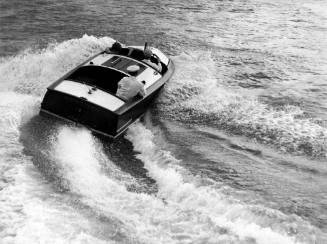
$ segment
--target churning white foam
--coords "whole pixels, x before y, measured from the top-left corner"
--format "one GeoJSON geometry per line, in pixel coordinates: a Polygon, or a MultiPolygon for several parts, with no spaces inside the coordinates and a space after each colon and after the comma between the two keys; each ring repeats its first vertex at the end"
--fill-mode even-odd
{"type": "Polygon", "coordinates": [[[111,184],[121,184],[124,189],[123,183],[127,185],[134,183],[134,178],[123,172],[114,164],[110,160],[104,153],[101,145],[92,135],[87,129],[66,127],[61,127],[57,135],[53,139],[53,157],[58,160],[58,165],[62,170],[65,179],[68,181],[69,187],[72,191],[77,193],[82,189],[83,192],[88,192],[88,194],[92,194],[92,198],[97,198],[97,196],[101,197],[108,188],[104,182],[111,184]],[[103,175],[104,168],[110,171],[103,175]]]}
{"type": "MultiPolygon", "coordinates": [[[[38,109],[37,104],[37,99],[33,96],[1,91],[0,96],[0,186],[0,235],[1,243],[5,244],[40,243],[67,243],[68,240],[72,243],[80,243],[88,238],[80,236],[84,232],[86,236],[88,231],[82,228],[88,225],[89,221],[81,216],[72,209],[64,204],[56,201],[56,195],[46,181],[36,170],[30,157],[25,155],[23,146],[20,141],[20,132],[19,128],[33,116],[38,109]],[[78,237],[80,241],[74,242],[78,237]]],[[[92,241],[84,241],[84,243],[95,243],[92,241]]]]}
{"type": "Polygon", "coordinates": [[[150,195],[142,193],[129,192],[122,181],[107,176],[101,165],[104,159],[108,165],[113,163],[104,154],[96,141],[88,131],[74,128],[62,127],[53,141],[52,153],[71,192],[77,194],[81,202],[89,206],[100,215],[104,216],[117,226],[125,242],[158,243],[215,243],[219,242],[234,243],[313,243],[314,235],[306,224],[299,219],[286,216],[277,211],[259,206],[248,205],[222,193],[219,187],[212,185],[202,185],[194,180],[186,180],[177,165],[178,161],[168,152],[161,150],[155,143],[153,134],[142,125],[138,123],[130,128],[126,137],[133,143],[135,151],[139,153],[137,157],[142,160],[151,177],[156,180],[159,189],[157,195],[150,195]]]}
{"type": "Polygon", "coordinates": [[[99,38],[85,35],[81,38],[69,40],[58,44],[54,43],[41,50],[27,50],[13,57],[0,57],[0,183],[0,235],[1,243],[7,244],[18,243],[107,243],[111,240],[101,241],[92,232],[94,228],[92,221],[86,216],[81,215],[78,211],[62,201],[62,195],[56,193],[35,168],[31,158],[24,153],[24,146],[20,140],[20,127],[38,113],[41,96],[46,90],[47,85],[57,79],[67,71],[91,56],[112,44],[113,39],[107,37],[99,38]]]}
{"type": "MultiPolygon", "coordinates": [[[[154,135],[140,123],[135,125],[128,131],[127,138],[134,144],[134,150],[140,153],[137,157],[142,160],[151,177],[155,179],[159,186],[158,196],[164,199],[167,204],[167,208],[172,207],[178,210],[183,217],[185,212],[194,218],[188,225],[184,226],[184,231],[186,236],[194,231],[193,227],[208,230],[206,233],[196,233],[202,235],[210,243],[215,243],[223,240],[233,243],[240,243],[244,242],[255,243],[285,243],[310,242],[314,241],[310,226],[298,219],[292,217],[288,217],[277,211],[260,206],[243,203],[231,196],[228,196],[221,192],[219,185],[204,186],[193,181],[187,180],[190,177],[184,177],[180,169],[176,164],[178,161],[169,152],[161,150],[156,144],[154,135]],[[294,234],[290,234],[293,227],[301,231],[306,230],[306,232],[298,235],[294,234]],[[203,228],[204,222],[207,228],[203,228]]],[[[182,223],[186,224],[191,219],[187,219],[182,223]]],[[[201,239],[193,239],[195,244],[201,239]]]]}
{"type": "Polygon", "coordinates": [[[226,87],[226,85],[222,85],[224,77],[218,74],[220,69],[215,67],[215,62],[211,57],[210,53],[196,53],[190,54],[184,53],[174,58],[174,62],[176,66],[176,70],[175,74],[164,90],[163,94],[159,100],[159,108],[163,115],[167,117],[185,122],[215,125],[224,130],[257,139],[261,142],[274,145],[284,151],[288,151],[318,157],[327,157],[327,128],[317,123],[312,118],[307,118],[299,107],[293,106],[284,106],[283,109],[276,109],[258,101],[257,97],[245,93],[240,89],[226,87]]]}
{"type": "Polygon", "coordinates": [[[90,57],[110,46],[115,41],[111,38],[107,37],[99,38],[92,36],[85,35],[81,38],[68,40],[58,44],[58,43],[51,44],[47,47],[41,50],[29,49],[13,57],[5,57],[0,59],[0,90],[14,90],[20,93],[31,94],[40,96],[44,93],[47,86],[59,78],[67,72],[90,57]]]}
{"type": "MultiPolygon", "coordinates": [[[[153,134],[139,123],[129,130],[127,137],[132,143],[149,174],[158,184],[158,192],[157,196],[127,191],[125,186],[133,182],[133,178],[118,170],[102,150],[101,146],[88,131],[69,127],[62,127],[54,137],[51,152],[57,166],[61,169],[62,177],[71,191],[83,204],[88,205],[98,216],[105,216],[114,228],[104,242],[121,240],[124,243],[254,243],[295,243],[299,242],[314,243],[315,233],[300,220],[282,214],[276,211],[242,203],[230,196],[224,195],[216,185],[204,186],[192,179],[187,179],[178,167],[178,160],[156,145],[153,134]],[[110,165],[111,172],[104,172],[103,164],[110,165]]],[[[5,243],[102,243],[103,241],[87,231],[92,228],[89,220],[68,206],[60,206],[64,202],[53,199],[48,201],[47,197],[56,195],[39,176],[32,176],[30,171],[35,172],[30,158],[24,155],[22,146],[19,141],[19,128],[23,122],[37,113],[40,95],[44,93],[47,85],[64,73],[97,52],[103,50],[114,41],[110,38],[98,38],[86,35],[81,38],[51,45],[43,50],[28,50],[14,57],[2,58],[0,62],[0,108],[2,116],[0,120],[0,153],[2,188],[0,206],[1,239],[5,243]]],[[[243,100],[237,95],[222,88],[216,87],[216,79],[213,75],[214,65],[208,54],[192,55],[184,54],[174,59],[177,64],[176,77],[168,85],[161,102],[161,109],[166,112],[175,109],[173,116],[190,118],[194,120],[208,119],[214,114],[226,121],[238,125],[252,108],[259,124],[269,127],[269,123],[260,121],[262,117],[269,113],[265,106],[260,110],[255,110],[258,104],[255,100],[243,100]],[[237,114],[243,110],[246,103],[251,108],[242,113],[237,114]]],[[[253,122],[249,116],[248,122],[250,127],[253,122]]]]}

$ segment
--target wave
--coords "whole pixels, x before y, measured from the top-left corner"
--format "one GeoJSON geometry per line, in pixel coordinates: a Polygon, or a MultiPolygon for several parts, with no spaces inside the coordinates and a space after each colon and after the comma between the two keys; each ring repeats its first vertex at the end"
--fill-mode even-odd
{"type": "Polygon", "coordinates": [[[216,126],[233,134],[243,135],[256,140],[262,143],[276,146],[283,151],[323,158],[327,158],[327,128],[320,122],[313,118],[308,118],[299,106],[286,105],[275,108],[259,101],[257,97],[246,94],[240,89],[228,87],[225,85],[221,85],[224,78],[217,75],[216,65],[209,52],[205,53],[196,52],[192,54],[184,53],[173,58],[176,68],[176,73],[172,79],[165,88],[163,93],[158,102],[158,108],[164,117],[189,123],[194,124],[198,123],[216,126]]]}
{"type": "MultiPolygon", "coordinates": [[[[31,243],[65,243],[68,241],[71,243],[101,243],[101,241],[93,235],[85,227],[91,222],[65,202],[65,196],[56,194],[48,183],[47,179],[43,178],[35,168],[31,159],[24,151],[25,149],[20,140],[21,132],[20,127],[32,118],[38,112],[37,98],[30,95],[20,94],[10,91],[0,91],[0,187],[1,191],[0,198],[0,220],[1,232],[0,230],[1,243],[7,244],[18,243],[16,244],[31,243]]],[[[37,153],[42,153],[39,147],[37,153]]]]}
{"type": "MultiPolygon", "coordinates": [[[[257,97],[246,94],[240,89],[229,87],[223,82],[224,78],[217,70],[216,63],[211,56],[212,52],[195,52],[191,54],[183,53],[172,58],[176,65],[176,72],[172,79],[165,88],[157,104],[162,116],[192,124],[202,123],[216,126],[231,133],[242,135],[252,138],[262,143],[273,145],[283,151],[299,154],[303,154],[319,158],[326,158],[327,150],[327,130],[324,122],[310,118],[296,105],[287,105],[276,108],[260,101],[257,97]]],[[[81,38],[69,40],[61,43],[54,43],[41,50],[30,49],[11,57],[4,57],[0,59],[0,91],[11,91],[23,94],[28,94],[40,98],[49,84],[74,67],[89,57],[111,45],[115,41],[108,37],[99,38],[92,36],[85,35],[81,38]]]]}
{"type": "MultiPolygon", "coordinates": [[[[0,212],[1,238],[1,243],[37,243],[41,242],[54,243],[116,243],[116,241],[111,241],[103,236],[108,235],[113,235],[118,231],[110,225],[103,224],[107,231],[104,235],[98,233],[102,231],[98,224],[103,222],[92,215],[88,216],[75,205],[70,203],[74,198],[58,192],[49,183],[49,179],[35,168],[33,155],[26,154],[27,144],[29,149],[33,149],[35,154],[47,154],[44,147],[36,147],[45,141],[35,143],[33,132],[48,129],[35,127],[28,133],[23,142],[21,137],[25,135],[25,126],[38,114],[41,97],[45,92],[47,85],[57,79],[66,72],[92,55],[102,50],[114,41],[110,37],[98,38],[86,35],[79,39],[74,39],[59,43],[54,43],[41,50],[30,49],[10,57],[0,57],[0,160],[0,206],[3,211],[0,212]]],[[[120,174],[126,185],[129,181],[124,175],[120,174]]]]}
{"type": "Polygon", "coordinates": [[[266,207],[243,202],[233,197],[232,190],[220,185],[215,182],[204,184],[199,181],[188,174],[183,168],[179,167],[179,161],[170,154],[170,152],[163,150],[157,144],[157,137],[149,130],[145,128],[142,124],[139,123],[132,126],[129,130],[126,136],[133,144],[135,151],[139,153],[137,157],[144,162],[144,167],[149,171],[149,175],[156,180],[159,189],[157,197],[161,198],[166,204],[167,209],[174,208],[174,216],[171,216],[171,224],[178,230],[171,229],[176,232],[174,237],[183,236],[185,242],[189,241],[196,243],[203,241],[209,243],[213,240],[218,241],[224,241],[232,243],[242,243],[251,240],[255,243],[284,243],[311,242],[311,228],[298,218],[287,216],[275,210],[264,208],[266,207]],[[301,235],[297,236],[289,233],[295,233],[289,229],[291,225],[301,229],[301,235]],[[201,230],[208,230],[205,233],[201,230]],[[271,237],[266,239],[267,236],[271,237]]]}
{"type": "Polygon", "coordinates": [[[114,41],[112,38],[107,37],[99,38],[92,36],[84,35],[82,38],[65,41],[61,43],[55,43],[49,44],[45,49],[28,49],[23,51],[15,56],[0,58],[0,72],[1,76],[0,85],[0,90],[7,91],[11,90],[25,94],[31,94],[39,96],[43,94],[47,86],[56,80],[67,72],[93,55],[105,49],[106,47],[111,46],[114,41]]]}
{"type": "Polygon", "coordinates": [[[156,142],[155,135],[138,122],[129,129],[126,138],[131,141],[139,159],[143,162],[149,174],[158,184],[158,193],[153,195],[128,191],[122,182],[112,177],[108,177],[101,166],[101,161],[105,160],[106,164],[112,165],[111,160],[106,156],[96,140],[87,130],[79,130],[67,127],[60,128],[52,141],[52,157],[56,159],[56,163],[61,170],[71,192],[78,195],[81,202],[100,214],[119,227],[119,235],[124,237],[124,243],[214,243],[218,242],[239,243],[314,243],[316,236],[314,228],[296,216],[287,216],[275,210],[239,201],[230,194],[226,195],[224,187],[215,183],[203,185],[194,178],[183,171],[178,165],[178,161],[168,152],[160,149],[156,142]]]}
{"type": "MultiPolygon", "coordinates": [[[[92,232],[86,230],[90,224],[88,216],[81,216],[74,207],[58,206],[64,201],[46,200],[49,195],[57,195],[47,188],[41,175],[31,177],[27,170],[32,168],[21,165],[32,165],[31,158],[22,152],[23,148],[18,139],[21,126],[37,113],[41,96],[49,83],[88,57],[105,48],[114,41],[110,38],[98,38],[86,35],[81,38],[50,45],[42,50],[27,50],[13,57],[2,58],[0,62],[0,109],[2,116],[0,120],[0,130],[1,156],[7,164],[0,170],[8,176],[8,182],[2,183],[3,191],[0,202],[1,208],[7,211],[1,215],[1,223],[5,228],[6,241],[19,243],[28,240],[32,242],[46,241],[99,243],[103,240],[124,243],[214,243],[218,242],[237,243],[314,243],[318,238],[314,228],[296,216],[287,216],[278,211],[238,200],[231,194],[226,194],[226,188],[218,183],[202,184],[178,166],[178,160],[157,145],[155,135],[139,123],[130,128],[126,137],[133,145],[138,157],[158,186],[158,193],[153,195],[128,191],[128,185],[134,183],[134,179],[117,168],[104,152],[101,145],[88,130],[65,126],[60,126],[50,139],[50,147],[47,153],[58,169],[63,182],[72,195],[70,200],[89,207],[106,229],[92,232]],[[109,232],[108,236],[99,239],[95,237],[100,231],[109,232]],[[18,165],[11,170],[7,168],[16,161],[18,165]]],[[[251,132],[263,132],[255,138],[262,140],[267,134],[262,128],[253,128],[253,124],[265,125],[270,123],[260,120],[272,112],[264,105],[255,100],[223,87],[216,87],[215,66],[210,57],[210,53],[191,55],[183,54],[174,58],[177,68],[176,75],[167,86],[158,102],[159,111],[171,118],[193,123],[212,123],[232,131],[233,125],[240,127],[240,133],[251,132]],[[248,115],[254,109],[253,115],[248,115]]],[[[280,117],[282,122],[297,131],[296,123],[306,120],[297,117],[289,111],[282,111],[280,117]],[[288,116],[296,122],[287,121],[288,116]]],[[[314,126],[312,122],[308,121],[308,126],[314,126]]],[[[285,138],[283,134],[277,141],[285,138]]],[[[318,139],[312,136],[313,141],[318,139]]]]}

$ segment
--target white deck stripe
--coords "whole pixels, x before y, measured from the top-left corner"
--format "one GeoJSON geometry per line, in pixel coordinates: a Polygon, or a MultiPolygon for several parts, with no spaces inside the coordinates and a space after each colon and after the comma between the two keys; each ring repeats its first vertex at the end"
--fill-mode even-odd
{"type": "Polygon", "coordinates": [[[124,103],[123,101],[116,97],[110,94],[98,89],[90,94],[88,93],[92,88],[93,87],[88,85],[75,82],[67,80],[65,80],[59,84],[55,89],[55,90],[81,98],[80,97],[86,98],[89,102],[90,102],[110,110],[114,111],[121,107],[124,103]]]}
{"type": "Polygon", "coordinates": [[[160,74],[152,69],[153,68],[146,68],[142,73],[137,76],[136,77],[137,80],[141,82],[144,80],[145,82],[146,80],[145,89],[146,89],[156,82],[156,81],[162,77],[161,74],[160,74]]]}

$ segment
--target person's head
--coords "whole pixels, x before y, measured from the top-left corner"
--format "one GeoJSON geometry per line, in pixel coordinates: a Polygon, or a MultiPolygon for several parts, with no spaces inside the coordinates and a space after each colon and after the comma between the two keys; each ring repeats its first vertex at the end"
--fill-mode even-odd
{"type": "Polygon", "coordinates": [[[153,54],[151,50],[149,49],[145,49],[144,51],[144,55],[145,59],[150,59],[153,54]]]}
{"type": "Polygon", "coordinates": [[[137,65],[131,65],[127,67],[127,69],[128,73],[132,76],[135,76],[139,70],[141,68],[137,65]]]}
{"type": "Polygon", "coordinates": [[[118,42],[116,41],[112,46],[110,49],[112,51],[120,51],[122,49],[122,45],[118,42]]]}

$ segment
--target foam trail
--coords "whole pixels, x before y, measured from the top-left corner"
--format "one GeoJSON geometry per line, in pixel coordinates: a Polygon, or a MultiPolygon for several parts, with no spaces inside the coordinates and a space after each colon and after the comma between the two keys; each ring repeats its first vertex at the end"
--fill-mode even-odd
{"type": "Polygon", "coordinates": [[[13,90],[20,93],[29,94],[40,96],[45,92],[45,88],[64,74],[93,55],[105,49],[106,47],[111,46],[114,41],[112,38],[107,37],[99,38],[92,36],[84,35],[82,38],[65,41],[61,43],[54,43],[41,50],[37,50],[29,49],[15,56],[0,58],[0,91],[11,91],[13,90]]]}
{"type": "MultiPolygon", "coordinates": [[[[69,179],[70,187],[74,191],[78,191],[82,188],[86,191],[84,192],[92,193],[92,197],[96,198],[108,189],[104,183],[105,181],[109,184],[116,184],[113,180],[123,180],[122,184],[132,184],[135,179],[119,170],[105,155],[102,150],[101,144],[97,142],[88,130],[79,128],[62,127],[60,128],[56,138],[53,138],[53,156],[59,161],[63,174],[65,174],[65,179],[69,179]],[[112,171],[107,173],[114,179],[109,179],[106,175],[102,174],[104,164],[112,171]]],[[[124,188],[122,185],[120,188],[124,188]]]]}
{"type": "MultiPolygon", "coordinates": [[[[154,143],[154,135],[141,124],[136,124],[128,131],[127,138],[133,143],[135,151],[140,153],[137,157],[143,161],[151,176],[158,182],[160,198],[164,198],[168,205],[167,208],[173,207],[181,216],[186,212],[194,220],[185,225],[189,220],[184,220],[183,225],[184,236],[196,233],[194,226],[200,228],[206,226],[208,232],[204,233],[198,232],[199,238],[208,238],[209,242],[215,240],[226,241],[232,243],[241,243],[249,241],[251,243],[314,243],[315,239],[310,226],[298,218],[286,216],[279,212],[271,209],[267,209],[262,206],[248,205],[224,194],[214,186],[202,186],[194,182],[186,181],[176,165],[177,160],[172,157],[169,152],[163,151],[154,143]],[[299,230],[298,234],[290,234],[293,227],[299,230]]],[[[176,225],[178,226],[180,219],[176,217],[176,225]]],[[[200,239],[193,239],[194,243],[200,239]]]]}
{"type": "Polygon", "coordinates": [[[34,96],[18,94],[13,92],[0,92],[0,185],[1,189],[0,194],[0,224],[1,228],[0,233],[1,243],[5,244],[42,243],[71,243],[93,243],[97,239],[87,233],[83,226],[88,226],[89,221],[81,216],[74,210],[67,206],[62,202],[56,202],[57,196],[48,184],[39,174],[35,169],[30,157],[24,155],[24,149],[19,140],[20,132],[19,128],[35,114],[38,109],[37,104],[37,100],[34,96]],[[70,236],[69,241],[66,236],[70,236]]]}
{"type": "Polygon", "coordinates": [[[27,50],[15,56],[0,58],[0,146],[0,185],[1,189],[0,200],[0,220],[1,229],[0,236],[3,243],[73,243],[104,243],[92,234],[94,227],[92,221],[81,215],[74,209],[66,205],[63,199],[53,191],[35,169],[30,157],[24,155],[24,148],[20,140],[20,127],[38,113],[41,96],[45,91],[46,86],[66,72],[92,55],[102,50],[112,43],[113,39],[105,37],[99,38],[85,35],[81,38],[69,40],[61,43],[55,43],[42,50],[27,50]]]}
{"type": "MultiPolygon", "coordinates": [[[[61,169],[62,179],[76,198],[100,216],[105,216],[111,227],[110,237],[105,240],[127,243],[212,243],[220,242],[237,243],[267,243],[266,239],[268,235],[270,243],[314,243],[315,233],[301,221],[263,207],[247,205],[223,194],[217,186],[203,186],[191,179],[187,180],[179,168],[172,166],[178,164],[177,160],[167,152],[161,150],[156,144],[152,133],[139,124],[129,130],[128,135],[149,173],[157,182],[159,186],[158,196],[128,192],[125,185],[133,181],[132,177],[128,177],[115,167],[102,151],[101,147],[88,131],[76,128],[62,127],[54,137],[50,151],[55,163],[61,169]],[[108,173],[103,171],[103,164],[109,164],[113,172],[108,173]]],[[[18,143],[19,126],[37,112],[39,100],[45,86],[77,64],[111,44],[113,40],[109,38],[97,38],[90,36],[83,37],[50,46],[41,51],[29,50],[14,57],[4,58],[0,61],[0,72],[1,76],[0,87],[0,108],[4,115],[0,120],[1,128],[0,143],[4,145],[1,154],[9,166],[16,162],[20,165],[31,164],[31,160],[22,153],[22,146],[18,143]]],[[[5,234],[9,243],[22,243],[24,239],[32,242],[72,242],[102,242],[87,231],[91,223],[70,208],[61,208],[62,200],[50,202],[39,200],[55,193],[45,187],[42,180],[31,178],[26,170],[25,166],[15,166],[12,170],[4,169],[15,184],[7,185],[1,196],[4,200],[1,209],[6,209],[10,216],[4,217],[5,234]]],[[[197,66],[192,57],[189,63],[193,63],[195,80],[186,73],[175,88],[173,81],[167,88],[169,104],[169,109],[180,101],[179,95],[183,94],[187,104],[193,94],[204,94],[202,89],[209,80],[214,85],[215,79],[211,79],[211,66],[205,68],[208,79],[200,80],[202,67],[197,66]]],[[[177,110],[175,115],[189,113],[183,103],[182,110],[177,110]]],[[[198,58],[199,62],[206,63],[207,59],[205,55],[198,58]]]]}
{"type": "Polygon", "coordinates": [[[194,124],[199,123],[209,125],[217,126],[232,133],[239,134],[253,138],[263,143],[275,145],[281,150],[299,154],[304,154],[315,157],[327,158],[327,128],[323,126],[323,123],[317,122],[312,118],[308,118],[300,108],[295,106],[284,106],[283,109],[276,109],[260,102],[256,97],[245,93],[243,89],[229,88],[222,85],[224,77],[219,77],[215,64],[209,53],[196,53],[188,55],[184,53],[174,58],[176,66],[176,71],[172,79],[165,88],[163,94],[158,101],[159,109],[164,116],[172,119],[194,124]]]}
{"type": "MultiPolygon", "coordinates": [[[[264,218],[253,213],[250,206],[239,203],[234,199],[226,196],[213,186],[203,186],[191,180],[187,181],[178,168],[171,166],[178,163],[169,153],[161,150],[155,144],[153,134],[138,124],[129,131],[128,137],[140,153],[139,157],[144,163],[150,174],[157,182],[159,186],[158,196],[135,193],[127,191],[125,185],[134,181],[110,165],[112,172],[108,175],[103,171],[102,164],[113,164],[104,154],[101,147],[91,135],[89,131],[76,128],[61,127],[53,139],[51,153],[54,161],[61,170],[62,177],[73,194],[76,194],[82,203],[87,205],[98,214],[107,218],[112,231],[106,240],[118,241],[126,243],[214,243],[218,242],[245,243],[253,239],[258,243],[268,243],[264,240],[267,235],[272,243],[292,243],[301,242],[312,243],[313,238],[303,223],[297,220],[290,220],[290,218],[272,210],[261,209],[255,206],[255,210],[264,212],[264,218]],[[288,235],[295,224],[299,234],[288,235]],[[274,216],[269,220],[268,215],[274,216]]],[[[49,190],[39,189],[31,182],[31,187],[26,190],[26,200],[23,193],[15,194],[18,189],[23,189],[20,184],[13,188],[8,188],[8,194],[3,194],[6,200],[2,209],[14,209],[11,204],[19,202],[14,196],[22,196],[21,205],[26,215],[9,218],[5,225],[12,234],[16,234],[17,241],[29,240],[33,242],[44,241],[65,242],[69,232],[73,233],[69,240],[73,243],[79,241],[92,242],[94,237],[87,232],[89,222],[70,209],[61,209],[58,205],[38,200],[38,195],[50,195],[49,190]],[[62,228],[58,223],[65,223],[66,228],[62,228]],[[52,231],[48,226],[56,226],[52,231]],[[37,229],[39,234],[31,231],[37,229]],[[78,235],[79,231],[86,234],[78,235]]],[[[17,79],[13,86],[7,87],[8,92],[3,94],[1,104],[4,113],[9,115],[1,118],[1,129],[6,132],[5,136],[13,136],[13,150],[22,150],[21,146],[17,146],[18,129],[22,122],[27,120],[30,116],[35,114],[37,109],[39,89],[44,88],[38,81],[34,81],[34,85],[27,90],[21,89],[25,84],[17,79]],[[20,102],[16,102],[13,95],[24,98],[20,102]],[[22,93],[27,93],[32,95],[20,95],[12,90],[22,93]],[[27,111],[26,120],[21,117],[27,111]]],[[[49,49],[39,54],[26,54],[26,58],[31,57],[36,57],[43,59],[45,53],[58,54],[49,49]]],[[[66,56],[71,53],[69,41],[67,49],[64,44],[59,44],[61,48],[53,50],[63,50],[66,56]]],[[[72,65],[71,60],[63,59],[62,68],[66,64],[72,65]]],[[[21,67],[30,62],[19,62],[20,58],[14,57],[21,67]]],[[[89,37],[83,37],[82,40],[74,40],[73,44],[79,44],[89,37]]],[[[38,72],[32,73],[31,80],[39,76],[38,72]]],[[[90,55],[94,51],[91,47],[85,54],[90,55]]],[[[5,154],[12,155],[11,150],[5,150],[5,154]]],[[[18,178],[25,182],[23,177],[18,174],[18,178]]],[[[16,79],[9,75],[8,80],[16,79]]],[[[24,167],[21,174],[26,174],[24,167]]],[[[88,48],[94,44],[86,44],[88,48]]],[[[36,180],[36,186],[41,181],[36,180]]],[[[26,162],[26,158],[20,162],[26,162]]],[[[41,75],[42,79],[47,80],[41,75]]]]}
{"type": "MultiPolygon", "coordinates": [[[[121,224],[120,216],[117,213],[125,202],[129,202],[128,194],[124,185],[114,179],[108,177],[103,173],[101,165],[101,160],[106,160],[107,165],[111,163],[109,159],[106,158],[96,142],[90,132],[84,129],[81,130],[67,127],[63,127],[59,129],[57,136],[53,140],[53,147],[52,154],[61,170],[63,179],[67,182],[67,185],[72,192],[81,196],[81,201],[85,204],[92,207],[96,212],[109,218],[112,223],[119,226],[118,232],[127,237],[134,234],[128,222],[121,224]]],[[[124,240],[128,242],[131,240],[124,240]]]]}
{"type": "MultiPolygon", "coordinates": [[[[168,152],[162,151],[155,145],[152,133],[139,123],[129,130],[127,137],[133,142],[135,149],[140,152],[138,157],[143,161],[151,176],[158,182],[159,188],[158,196],[128,192],[122,183],[105,175],[101,168],[100,160],[102,152],[98,148],[97,143],[88,131],[65,127],[61,128],[53,142],[53,154],[62,170],[62,175],[71,191],[79,195],[82,202],[101,214],[109,218],[111,222],[115,224],[126,242],[157,243],[197,243],[201,242],[210,243],[222,242],[237,243],[263,243],[313,243],[314,238],[308,226],[303,221],[286,216],[277,211],[258,206],[254,206],[243,204],[234,199],[223,194],[213,186],[202,186],[192,182],[187,182],[177,168],[173,167],[170,162],[177,162],[168,152]],[[299,232],[290,232],[293,227],[299,232]],[[256,212],[260,212],[259,216],[256,212]]],[[[106,160],[110,165],[110,160],[106,160]]]]}
{"type": "MultiPolygon", "coordinates": [[[[81,38],[69,40],[61,43],[54,43],[41,50],[30,49],[11,57],[0,57],[0,147],[0,185],[1,189],[0,200],[0,223],[1,227],[0,236],[3,243],[68,243],[102,243],[102,241],[94,236],[92,221],[79,214],[76,209],[72,209],[65,204],[63,199],[56,200],[64,196],[58,195],[48,188],[48,184],[36,170],[33,164],[32,159],[24,154],[24,146],[20,140],[21,131],[20,127],[38,113],[41,96],[46,90],[47,86],[66,72],[91,56],[111,45],[114,40],[108,37],[98,38],[91,36],[85,35],[81,38]]],[[[119,180],[123,180],[127,185],[130,181],[123,174],[119,174],[119,180]]],[[[117,176],[113,169],[111,173],[117,176]]]]}

